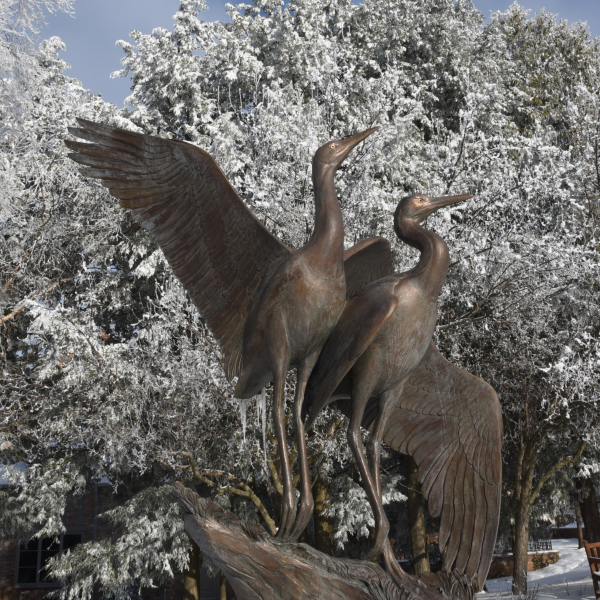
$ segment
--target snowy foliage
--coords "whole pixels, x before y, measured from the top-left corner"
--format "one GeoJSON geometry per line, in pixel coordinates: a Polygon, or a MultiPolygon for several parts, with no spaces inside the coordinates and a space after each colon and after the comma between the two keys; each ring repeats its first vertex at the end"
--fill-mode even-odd
{"type": "MultiPolygon", "coordinates": [[[[369,527],[373,528],[375,523],[371,507],[369,503],[364,488],[347,475],[343,475],[332,478],[332,495],[326,510],[327,515],[333,518],[334,532],[334,539],[337,549],[343,549],[351,534],[357,538],[364,537],[369,538],[369,527]]],[[[382,478],[382,497],[384,506],[392,502],[405,501],[407,497],[399,491],[398,483],[402,478],[397,474],[390,476],[384,474],[382,478]]]]}
{"type": "MultiPolygon", "coordinates": [[[[172,28],[132,34],[132,43],[121,42],[125,53],[121,75],[132,77],[131,112],[118,111],[64,75],[56,37],[27,52],[33,68],[23,72],[22,92],[1,110],[0,283],[0,464],[27,463],[27,477],[15,482],[13,492],[0,496],[3,535],[58,534],[65,499],[106,476],[126,502],[111,514],[124,533],[116,542],[88,543],[55,563],[55,574],[71,586],[62,591],[65,597],[88,596],[95,581],[102,584],[105,594],[124,595],[134,581],[155,585],[185,565],[188,542],[162,485],[177,478],[273,531],[277,524],[280,484],[273,432],[263,425],[271,393],[248,404],[237,403],[225,378],[216,344],[152,239],[99,185],[80,177],[62,142],[77,116],[193,143],[211,153],[254,213],[285,243],[298,248],[309,238],[314,216],[309,163],[319,144],[377,125],[382,128],[337,176],[348,246],[370,235],[384,235],[393,243],[398,269],[409,267],[415,256],[394,237],[391,217],[399,199],[408,193],[473,193],[475,199],[436,216],[427,223],[448,241],[452,263],[441,301],[437,342],[449,359],[489,381],[499,391],[506,419],[508,466],[523,435],[544,430],[548,462],[586,441],[594,448],[600,367],[599,195],[600,52],[584,26],[559,24],[546,12],[531,18],[516,4],[484,26],[482,16],[468,0],[404,0],[351,2],[347,0],[260,0],[230,9],[232,24],[201,22],[202,1],[182,0],[172,28]],[[126,556],[127,569],[115,572],[116,556],[126,556]]],[[[347,475],[351,457],[344,439],[345,422],[334,407],[324,411],[308,443],[313,471],[336,463],[331,508],[339,544],[350,534],[363,534],[371,516],[359,486],[347,475]]],[[[18,80],[6,66],[5,94],[18,80]]],[[[389,501],[398,500],[396,481],[390,478],[389,501]]]]}

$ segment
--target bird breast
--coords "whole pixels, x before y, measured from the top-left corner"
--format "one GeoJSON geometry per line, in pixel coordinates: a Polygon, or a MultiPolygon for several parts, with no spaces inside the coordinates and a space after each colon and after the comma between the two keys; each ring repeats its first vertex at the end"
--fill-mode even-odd
{"type": "Polygon", "coordinates": [[[400,283],[396,290],[398,304],[393,315],[374,339],[373,344],[379,347],[384,363],[378,389],[382,392],[394,387],[409,375],[412,370],[417,366],[425,353],[435,330],[437,318],[437,300],[433,301],[409,280],[400,283]]]}
{"type": "Polygon", "coordinates": [[[316,351],[321,349],[335,326],[345,303],[345,280],[343,276],[335,278],[325,277],[311,269],[308,265],[298,264],[291,274],[288,292],[289,300],[282,308],[285,312],[292,362],[296,363],[316,351]]]}

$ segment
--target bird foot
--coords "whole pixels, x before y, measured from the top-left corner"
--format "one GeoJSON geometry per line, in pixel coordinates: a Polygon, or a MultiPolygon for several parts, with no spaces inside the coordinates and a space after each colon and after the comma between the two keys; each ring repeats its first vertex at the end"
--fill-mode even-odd
{"type": "Polygon", "coordinates": [[[310,498],[300,499],[299,509],[297,513],[295,522],[290,535],[290,539],[296,541],[305,529],[312,515],[314,507],[314,502],[311,494],[310,498]]]}
{"type": "Polygon", "coordinates": [[[413,597],[425,600],[431,596],[432,592],[427,586],[416,577],[410,575],[403,570],[396,559],[388,539],[383,551],[384,564],[386,569],[398,587],[414,595],[413,597]]]}
{"type": "Polygon", "coordinates": [[[360,556],[360,560],[366,561],[369,562],[378,562],[378,560],[382,553],[382,550],[376,549],[377,548],[372,548],[360,556]]]}
{"type": "Polygon", "coordinates": [[[389,526],[386,519],[384,526],[376,527],[374,544],[363,556],[363,560],[374,562],[384,553],[387,546],[391,546],[388,538],[389,526]]]}
{"type": "Polygon", "coordinates": [[[281,522],[276,537],[284,539],[291,539],[291,533],[294,525],[296,514],[296,501],[290,497],[282,502],[282,513],[281,522]]]}

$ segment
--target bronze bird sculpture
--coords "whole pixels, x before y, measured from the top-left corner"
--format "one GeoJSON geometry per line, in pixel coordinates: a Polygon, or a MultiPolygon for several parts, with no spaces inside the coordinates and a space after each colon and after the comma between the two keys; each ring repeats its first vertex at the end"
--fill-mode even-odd
{"type": "Polygon", "coordinates": [[[418,466],[418,476],[432,516],[441,516],[439,543],[445,569],[457,571],[472,580],[475,575],[482,586],[492,558],[499,519],[500,500],[502,419],[497,394],[487,383],[451,364],[442,357],[432,340],[437,318],[437,301],[449,264],[449,250],[441,237],[419,224],[441,207],[468,199],[469,195],[432,198],[416,194],[401,200],[395,213],[394,226],[398,238],[421,251],[417,266],[408,271],[381,278],[350,299],[323,350],[308,383],[306,401],[310,411],[307,428],[311,427],[319,411],[330,401],[340,400],[341,408],[350,418],[348,439],[374,513],[376,530],[371,559],[384,551],[384,559],[390,573],[405,577],[393,555],[388,539],[389,524],[382,505],[380,474],[380,448],[382,439],[392,447],[413,457],[418,466]],[[372,431],[367,450],[368,462],[364,455],[360,430],[361,424],[372,431]]]}
{"type": "MultiPolygon", "coordinates": [[[[377,129],[370,129],[341,141],[332,141],[319,148],[314,157],[312,170],[315,198],[315,220],[313,234],[303,248],[292,251],[272,235],[244,204],[210,155],[194,145],[135,133],[79,119],[80,128],[69,128],[70,134],[87,142],[66,141],[72,159],[82,165],[81,173],[99,180],[156,238],[167,259],[217,340],[224,358],[226,374],[230,381],[237,377],[235,396],[242,399],[251,398],[273,380],[274,424],[283,479],[282,516],[278,536],[297,538],[310,518],[312,503],[304,430],[300,414],[306,383],[321,349],[336,323],[346,300],[342,215],[335,191],[334,175],[352,149],[377,129]],[[285,432],[284,389],[286,372],[296,366],[298,373],[294,413],[301,485],[301,499],[298,518],[285,432]]],[[[378,238],[365,242],[356,249],[348,266],[353,277],[370,281],[373,271],[368,265],[375,249],[378,257],[386,242],[378,238]]],[[[392,260],[388,246],[387,256],[384,249],[381,265],[392,260]]]]}

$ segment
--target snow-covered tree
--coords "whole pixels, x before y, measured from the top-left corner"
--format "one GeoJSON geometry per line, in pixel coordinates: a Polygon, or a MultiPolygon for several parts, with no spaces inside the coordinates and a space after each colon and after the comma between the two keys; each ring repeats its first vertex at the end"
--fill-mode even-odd
{"type": "MultiPolygon", "coordinates": [[[[2,129],[3,171],[1,338],[2,397],[0,463],[27,463],[27,479],[13,469],[15,493],[2,497],[2,531],[20,536],[41,524],[38,536],[58,533],[66,493],[78,493],[95,480],[107,476],[126,501],[109,515],[123,533],[115,543],[85,544],[55,564],[55,573],[68,583],[62,595],[89,594],[95,581],[109,594],[123,594],[134,581],[143,586],[156,584],[185,567],[190,547],[163,483],[178,478],[273,532],[277,525],[280,487],[274,439],[267,422],[270,396],[238,404],[224,376],[216,344],[151,238],[97,184],[83,179],[69,162],[62,141],[75,115],[197,144],[212,154],[253,212],[285,243],[298,248],[309,238],[314,216],[309,162],[320,144],[377,124],[381,129],[337,177],[348,245],[375,234],[392,240],[399,270],[409,267],[415,256],[395,239],[391,217],[399,199],[408,193],[474,193],[474,200],[434,217],[429,224],[449,242],[452,263],[440,307],[438,343],[449,359],[486,379],[498,390],[505,414],[507,515],[514,520],[515,551],[526,541],[531,506],[557,470],[573,463],[579,449],[596,444],[596,424],[590,415],[598,394],[599,218],[598,139],[598,47],[582,24],[567,26],[546,13],[531,18],[516,4],[487,24],[469,0],[366,0],[357,6],[348,0],[292,0],[287,3],[260,0],[230,9],[232,24],[201,22],[202,1],[182,0],[173,29],[131,34],[120,75],[132,77],[131,114],[116,111],[63,75],[56,40],[41,45],[20,114],[22,129],[2,129]]],[[[313,477],[326,479],[334,494],[324,512],[334,519],[336,541],[364,532],[372,517],[357,482],[350,477],[343,418],[332,408],[324,412],[308,443],[313,477]]],[[[398,499],[394,473],[388,482],[387,500],[398,499]]]]}

